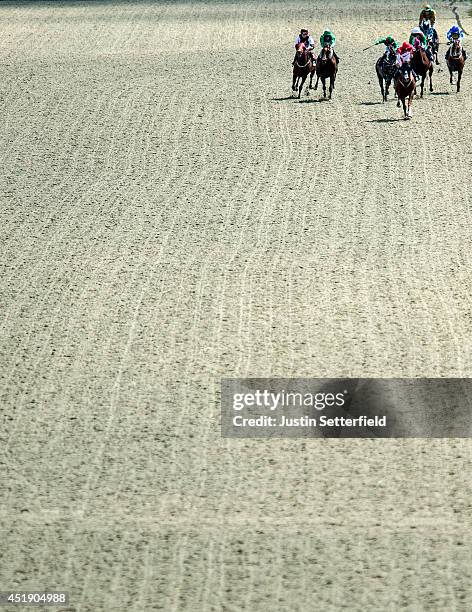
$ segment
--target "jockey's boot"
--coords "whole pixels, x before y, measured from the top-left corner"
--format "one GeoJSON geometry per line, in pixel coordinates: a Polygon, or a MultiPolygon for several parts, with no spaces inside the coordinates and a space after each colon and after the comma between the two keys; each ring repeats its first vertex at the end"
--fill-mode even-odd
{"type": "Polygon", "coordinates": [[[462,53],[465,61],[467,58],[467,54],[465,49],[462,49],[462,53]]]}
{"type": "Polygon", "coordinates": [[[339,60],[340,61],[338,56],[334,50],[333,53],[333,54],[336,60],[336,63],[339,64],[339,60]]]}

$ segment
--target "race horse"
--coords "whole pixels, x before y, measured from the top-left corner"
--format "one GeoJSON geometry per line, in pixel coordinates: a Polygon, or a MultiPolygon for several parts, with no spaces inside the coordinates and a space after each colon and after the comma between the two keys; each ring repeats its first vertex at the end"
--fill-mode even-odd
{"type": "Polygon", "coordinates": [[[450,84],[453,84],[453,72],[458,72],[457,81],[457,92],[460,92],[461,81],[465,60],[462,50],[462,46],[459,40],[454,40],[452,44],[448,55],[447,64],[450,74],[450,84]]]}
{"type": "Polygon", "coordinates": [[[412,103],[416,88],[416,84],[414,76],[410,67],[404,65],[399,71],[395,83],[395,87],[398,99],[397,106],[403,105],[404,117],[406,119],[412,119],[412,103]]]}
{"type": "Polygon", "coordinates": [[[423,19],[421,22],[420,27],[422,31],[426,38],[430,52],[435,61],[436,65],[439,65],[438,52],[439,54],[439,39],[436,30],[433,28],[429,19],[423,19]]]}
{"type": "Polygon", "coordinates": [[[412,65],[413,69],[418,76],[421,77],[420,92],[420,97],[423,98],[424,90],[424,86],[426,78],[429,74],[429,89],[431,93],[433,91],[432,76],[434,68],[432,60],[428,56],[426,51],[422,48],[418,47],[415,51],[412,58],[412,65]]]}
{"type": "Polygon", "coordinates": [[[396,53],[389,47],[386,52],[380,57],[378,59],[375,66],[380,86],[383,101],[386,102],[389,94],[389,90],[391,83],[396,71],[396,53]]]}
{"type": "Polygon", "coordinates": [[[333,90],[334,90],[338,67],[335,55],[330,45],[325,45],[316,61],[316,72],[317,78],[314,89],[317,90],[318,85],[320,78],[322,81],[324,99],[327,97],[326,84],[326,79],[330,79],[329,90],[329,97],[331,100],[333,90]]]}
{"type": "Polygon", "coordinates": [[[304,43],[299,43],[296,48],[296,54],[293,66],[293,72],[292,91],[298,91],[298,98],[300,98],[303,87],[308,75],[310,75],[310,79],[309,88],[312,89],[312,84],[315,67],[311,53],[307,50],[304,43]]]}

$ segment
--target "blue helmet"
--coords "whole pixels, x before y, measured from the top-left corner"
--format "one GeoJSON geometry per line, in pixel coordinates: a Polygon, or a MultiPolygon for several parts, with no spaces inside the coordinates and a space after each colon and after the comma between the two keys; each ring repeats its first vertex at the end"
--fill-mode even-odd
{"type": "Polygon", "coordinates": [[[457,25],[451,26],[450,33],[453,34],[455,33],[460,34],[461,30],[460,29],[457,25]]]}

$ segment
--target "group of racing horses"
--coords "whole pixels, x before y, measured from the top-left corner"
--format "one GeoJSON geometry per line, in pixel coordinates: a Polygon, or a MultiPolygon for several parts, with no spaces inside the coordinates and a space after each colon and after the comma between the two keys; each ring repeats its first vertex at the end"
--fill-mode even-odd
{"type": "Polygon", "coordinates": [[[307,48],[305,44],[302,42],[296,46],[296,53],[293,65],[293,70],[292,91],[298,91],[298,98],[300,98],[307,77],[310,76],[309,89],[313,89],[312,83],[315,73],[317,78],[314,88],[317,91],[320,78],[322,82],[324,99],[327,97],[326,81],[329,79],[329,98],[331,99],[334,88],[338,67],[338,63],[336,57],[330,44],[325,43],[318,58],[314,61],[312,53],[307,48]]]}
{"type": "MultiPolygon", "coordinates": [[[[397,55],[393,47],[387,47],[386,51],[376,62],[376,70],[379,81],[383,102],[387,101],[390,85],[394,82],[395,94],[398,99],[397,106],[403,105],[404,117],[408,120],[412,115],[412,101],[417,92],[417,78],[420,86],[420,96],[423,97],[426,78],[429,77],[429,91],[433,91],[432,77],[435,63],[439,66],[439,42],[436,32],[427,20],[421,23],[421,29],[425,34],[427,42],[427,49],[418,46],[413,53],[410,66],[403,66],[399,68],[397,64],[397,55]]],[[[329,98],[332,98],[338,67],[336,56],[328,43],[324,45],[316,61],[303,42],[296,46],[296,54],[293,66],[293,73],[292,90],[297,92],[300,99],[306,79],[310,76],[309,89],[314,89],[312,84],[315,73],[317,78],[314,87],[315,91],[321,78],[323,89],[323,96],[327,99],[327,88],[326,83],[329,79],[329,98]]],[[[447,59],[447,64],[450,74],[450,83],[453,84],[453,73],[457,72],[457,92],[460,91],[461,79],[465,60],[462,51],[460,40],[452,42],[447,59]]]]}
{"type": "MultiPolygon", "coordinates": [[[[395,87],[395,93],[398,99],[397,106],[403,105],[404,116],[407,120],[412,117],[412,101],[417,92],[417,78],[420,85],[420,97],[423,97],[426,78],[429,77],[429,90],[433,93],[433,84],[432,77],[434,69],[434,64],[439,65],[438,55],[439,51],[439,41],[435,31],[427,21],[421,23],[421,30],[426,34],[427,48],[419,46],[415,49],[411,59],[411,66],[406,65],[398,69],[396,52],[391,47],[387,47],[386,52],[376,61],[376,70],[380,86],[383,101],[387,101],[390,86],[393,80],[395,87]]],[[[447,55],[447,64],[450,75],[450,84],[453,84],[453,73],[457,72],[457,92],[460,91],[461,81],[465,60],[463,53],[460,39],[452,41],[450,50],[447,55]]]]}

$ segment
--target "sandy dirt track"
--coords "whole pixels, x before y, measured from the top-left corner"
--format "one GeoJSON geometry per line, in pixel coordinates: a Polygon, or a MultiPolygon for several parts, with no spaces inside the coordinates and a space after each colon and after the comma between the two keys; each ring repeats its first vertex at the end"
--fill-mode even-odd
{"type": "MultiPolygon", "coordinates": [[[[472,535],[471,446],[468,440],[221,440],[219,429],[219,386],[222,376],[472,376],[471,257],[471,159],[472,63],[466,67],[461,94],[455,94],[444,71],[435,75],[436,94],[414,102],[414,121],[404,122],[393,101],[382,105],[373,67],[379,50],[360,51],[379,36],[391,33],[403,39],[414,23],[423,2],[334,0],[302,2],[0,2],[1,203],[0,310],[0,589],[66,589],[74,611],[202,611],[472,610],[472,535]],[[300,102],[289,98],[293,35],[305,24],[318,34],[328,25],[335,30],[342,64],[333,103],[320,103],[314,94],[300,102]]],[[[438,5],[441,41],[452,20],[449,8],[438,5]]]]}

